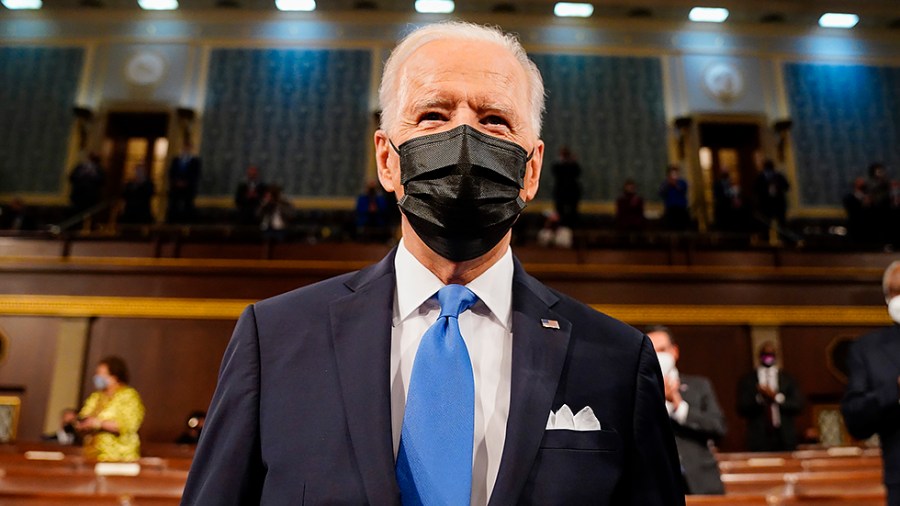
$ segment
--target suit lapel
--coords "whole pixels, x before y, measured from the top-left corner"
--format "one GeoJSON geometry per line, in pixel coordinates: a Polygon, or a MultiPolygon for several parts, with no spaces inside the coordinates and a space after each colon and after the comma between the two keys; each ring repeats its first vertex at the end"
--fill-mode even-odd
{"type": "Polygon", "coordinates": [[[333,341],[343,403],[346,414],[350,439],[370,504],[399,503],[399,494],[394,471],[390,399],[390,347],[395,281],[392,252],[378,264],[360,272],[345,284],[354,292],[333,302],[330,307],[333,341]]]}
{"type": "Polygon", "coordinates": [[[513,283],[513,345],[510,410],[507,425],[505,442],[497,480],[491,495],[490,505],[515,503],[520,495],[532,467],[540,445],[565,362],[572,325],[551,310],[558,298],[544,286],[526,274],[516,259],[513,283]],[[556,320],[561,329],[545,328],[540,319],[556,320]]]}

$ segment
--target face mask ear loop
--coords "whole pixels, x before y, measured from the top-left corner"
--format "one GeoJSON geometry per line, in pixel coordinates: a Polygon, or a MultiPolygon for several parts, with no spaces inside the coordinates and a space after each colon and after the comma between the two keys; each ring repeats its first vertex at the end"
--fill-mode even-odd
{"type": "Polygon", "coordinates": [[[389,141],[390,146],[394,149],[397,154],[399,155],[400,153],[399,149],[395,146],[391,139],[388,139],[389,141]]]}

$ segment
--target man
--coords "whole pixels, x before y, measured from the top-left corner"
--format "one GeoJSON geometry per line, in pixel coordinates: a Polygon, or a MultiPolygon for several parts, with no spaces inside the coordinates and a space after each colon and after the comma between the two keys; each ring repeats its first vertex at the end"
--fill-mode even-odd
{"type": "Polygon", "coordinates": [[[574,155],[566,145],[559,150],[559,160],[550,168],[554,179],[553,194],[555,208],[560,218],[561,227],[576,228],[578,224],[579,211],[578,207],[581,196],[581,186],[579,181],[582,170],[574,155]]]}
{"type": "Polygon", "coordinates": [[[234,199],[238,217],[238,222],[242,225],[254,225],[258,223],[257,214],[264,195],[268,187],[262,181],[259,176],[259,172],[257,166],[249,166],[246,171],[246,177],[238,186],[236,190],[234,199]]]}
{"type": "Polygon", "coordinates": [[[866,439],[877,433],[881,443],[884,471],[884,480],[887,490],[888,506],[900,506],[900,261],[893,261],[886,270],[883,279],[883,290],[894,325],[871,332],[857,340],[850,349],[848,360],[849,379],[846,392],[841,407],[847,428],[851,435],[858,439],[866,439]]]}
{"type": "Polygon", "coordinates": [[[674,165],[669,165],[667,171],[667,176],[665,180],[661,185],[658,194],[663,201],[664,207],[663,222],[665,227],[670,230],[681,231],[688,229],[690,226],[690,217],[688,201],[688,182],[680,176],[680,170],[678,166],[674,165]]]}
{"type": "Polygon", "coordinates": [[[794,418],[800,412],[803,403],[801,394],[793,378],[781,370],[777,365],[777,349],[774,342],[767,341],[760,347],[759,358],[759,367],[740,378],[738,386],[738,413],[747,420],[747,447],[750,451],[769,452],[793,451],[797,444],[797,433],[794,418]]]}
{"type": "Polygon", "coordinates": [[[764,160],[762,171],[758,175],[754,183],[754,194],[756,199],[757,211],[761,219],[769,226],[774,220],[780,227],[784,227],[786,222],[787,195],[790,185],[787,179],[781,172],[776,170],[774,162],[770,160],[764,160]]]}
{"type": "Polygon", "coordinates": [[[381,88],[382,128],[375,135],[378,176],[385,190],[397,193],[402,215],[403,242],[379,264],[255,304],[243,313],[225,355],[217,387],[184,494],[183,504],[474,504],[683,505],[674,444],[665,412],[659,368],[648,340],[637,331],[548,288],[526,274],[509,250],[510,228],[524,205],[537,191],[544,148],[539,136],[543,91],[539,73],[514,38],[494,29],[461,22],[422,27],[403,39],[386,64],[381,88]]]}
{"type": "Polygon", "coordinates": [[[680,375],[676,367],[681,352],[669,329],[663,326],[648,328],[647,335],[651,340],[660,362],[664,378],[666,406],[671,418],[688,494],[713,495],[724,494],[724,487],[721,480],[717,461],[713,455],[710,448],[714,440],[721,438],[727,431],[724,417],[711,384],[707,378],[699,376],[680,375]]]}
{"type": "Polygon", "coordinates": [[[167,223],[189,223],[194,219],[195,209],[194,203],[198,190],[201,171],[201,159],[194,155],[192,145],[188,142],[184,146],[180,156],[172,159],[168,174],[169,191],[168,196],[167,223]]]}

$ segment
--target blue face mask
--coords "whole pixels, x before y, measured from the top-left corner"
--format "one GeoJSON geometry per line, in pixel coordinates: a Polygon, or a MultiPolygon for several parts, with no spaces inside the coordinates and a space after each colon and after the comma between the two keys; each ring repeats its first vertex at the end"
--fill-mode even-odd
{"type": "Polygon", "coordinates": [[[105,390],[109,385],[108,379],[102,376],[98,375],[93,375],[93,382],[95,389],[100,390],[105,390]]]}

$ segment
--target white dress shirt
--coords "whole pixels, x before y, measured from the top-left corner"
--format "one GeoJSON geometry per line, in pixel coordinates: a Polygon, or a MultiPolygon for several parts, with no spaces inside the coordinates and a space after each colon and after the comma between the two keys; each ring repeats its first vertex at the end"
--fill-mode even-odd
{"type": "MultiPolygon", "coordinates": [[[[487,504],[496,480],[504,445],[510,400],[512,349],[512,292],[513,262],[511,252],[508,248],[502,258],[467,286],[480,299],[469,309],[458,316],[459,326],[472,363],[475,390],[473,455],[472,506],[482,506],[487,504]]],[[[391,404],[393,447],[395,459],[397,455],[413,363],[422,337],[441,312],[435,293],[445,285],[412,255],[401,240],[395,258],[396,288],[393,315],[390,370],[391,378],[391,404]]]]}
{"type": "MultiPolygon", "coordinates": [[[[773,366],[769,367],[759,366],[757,370],[758,381],[760,385],[765,386],[776,392],[775,401],[770,407],[772,424],[775,427],[780,427],[781,423],[780,412],[779,406],[785,402],[785,395],[779,391],[778,370],[778,366],[773,366]]],[[[756,394],[760,404],[765,404],[760,394],[756,394]]]]}

